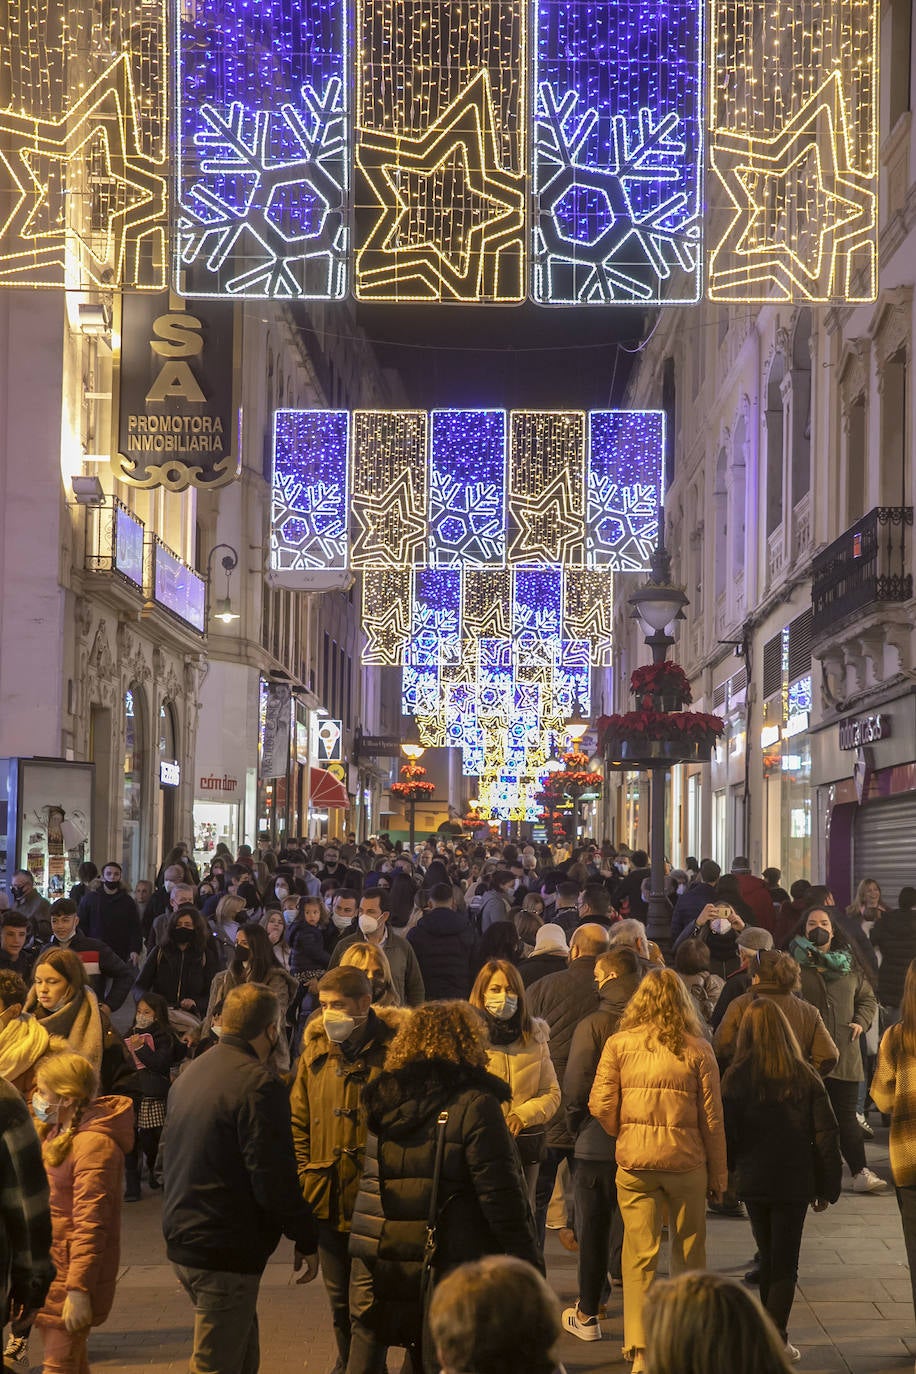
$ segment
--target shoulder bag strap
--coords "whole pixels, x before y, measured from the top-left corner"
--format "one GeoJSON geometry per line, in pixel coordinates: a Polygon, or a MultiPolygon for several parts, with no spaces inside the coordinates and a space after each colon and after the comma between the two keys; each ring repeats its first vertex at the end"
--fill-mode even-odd
{"type": "Polygon", "coordinates": [[[438,1209],[438,1201],[444,1153],[446,1129],[449,1115],[447,1111],[443,1111],[438,1115],[436,1134],[436,1146],[430,1203],[427,1226],[429,1233],[435,1233],[438,1209]]]}

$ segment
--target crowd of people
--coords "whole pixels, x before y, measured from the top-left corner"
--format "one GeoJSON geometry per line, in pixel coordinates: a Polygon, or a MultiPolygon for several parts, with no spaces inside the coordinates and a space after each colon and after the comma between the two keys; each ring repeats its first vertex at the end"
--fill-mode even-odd
{"type": "Polygon", "coordinates": [[[86,1374],[89,1332],[110,1313],[118,1274],[121,1204],[162,1189],[165,1250],[194,1309],[194,1374],[254,1374],[260,1365],[257,1305],[261,1274],[283,1235],[292,1240],[297,1282],[323,1278],[338,1352],[333,1374],[382,1374],[393,1346],[414,1374],[553,1374],[559,1333],[598,1342],[622,1300],[624,1353],[634,1374],[783,1371],[800,1356],[788,1338],[805,1216],[839,1201],[844,1160],[858,1194],[887,1189],[865,1158],[873,1111],[890,1121],[890,1158],[911,1274],[916,1268],[916,891],[904,889],[893,912],[869,879],[842,911],[827,888],[800,879],[784,891],[777,869],[756,876],[742,857],[725,873],[708,858],[666,873],[672,932],[660,949],[644,928],[650,876],[647,854],[588,843],[574,850],[432,839],[415,852],[349,836],[343,842],[216,850],[203,873],[179,844],[152,883],[126,888],[118,863],[83,864],[69,896],[48,904],[25,871],[14,874],[0,919],[0,1210],[7,1251],[8,1368],[26,1359],[33,1326],[44,1339],[44,1374],[86,1374]],[[708,1212],[748,1219],[757,1251],[744,1286],[705,1272],[708,1212]],[[544,1279],[547,1228],[577,1257],[578,1300],[561,1312],[544,1279]],[[670,1282],[655,1278],[665,1235],[670,1282]]]}

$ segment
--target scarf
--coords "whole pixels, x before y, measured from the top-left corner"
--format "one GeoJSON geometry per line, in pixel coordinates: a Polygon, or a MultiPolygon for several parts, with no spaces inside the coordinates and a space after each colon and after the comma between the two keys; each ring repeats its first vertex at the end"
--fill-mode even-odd
{"type": "Polygon", "coordinates": [[[50,1038],[47,1030],[35,1017],[22,1015],[9,1023],[0,1031],[0,1076],[8,1081],[14,1081],[27,1072],[50,1048],[50,1038]]]}
{"type": "Polygon", "coordinates": [[[517,1009],[513,1016],[506,1021],[492,1016],[485,1008],[483,1013],[489,1040],[493,1046],[503,1046],[508,1045],[519,1039],[521,1033],[520,1018],[520,1011],[517,1009]]]}
{"type": "Polygon", "coordinates": [[[44,1030],[51,1036],[57,1036],[67,1041],[68,1048],[86,1058],[98,1073],[101,1067],[103,1048],[103,1029],[95,993],[89,988],[82,989],[70,999],[49,1013],[38,1004],[33,987],[26,1001],[26,1011],[32,1011],[44,1030]]]}
{"type": "Polygon", "coordinates": [[[799,935],[794,938],[789,949],[798,965],[816,968],[826,982],[834,981],[845,976],[851,972],[852,966],[851,954],[847,950],[826,951],[815,945],[805,937],[799,935]]]}

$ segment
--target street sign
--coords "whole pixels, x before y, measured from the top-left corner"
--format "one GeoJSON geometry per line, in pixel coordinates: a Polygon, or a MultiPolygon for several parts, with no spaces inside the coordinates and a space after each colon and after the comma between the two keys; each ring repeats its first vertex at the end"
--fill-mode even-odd
{"type": "Polygon", "coordinates": [[[354,756],[361,757],[394,756],[399,754],[402,741],[400,737],[390,736],[375,736],[363,735],[357,732],[354,743],[354,756]]]}

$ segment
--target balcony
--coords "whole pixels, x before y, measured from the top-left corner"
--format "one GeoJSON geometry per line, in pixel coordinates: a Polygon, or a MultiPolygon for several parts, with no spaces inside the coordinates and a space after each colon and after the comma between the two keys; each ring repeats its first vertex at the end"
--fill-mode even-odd
{"type": "Polygon", "coordinates": [[[913,576],[907,569],[906,531],[913,523],[913,507],[880,507],[872,510],[813,559],[812,566],[812,635],[815,639],[833,629],[846,617],[878,603],[899,603],[911,600],[913,593],[913,576]]]}
{"type": "Polygon", "coordinates": [[[144,522],[128,510],[117,497],[108,497],[106,505],[92,510],[88,524],[85,563],[86,571],[107,574],[141,594],[144,586],[144,545],[145,529],[144,522]]]}
{"type": "Polygon", "coordinates": [[[201,636],[206,633],[207,599],[207,581],[181,559],[157,536],[148,536],[146,547],[146,583],[149,605],[157,606],[171,617],[201,636]]]}

